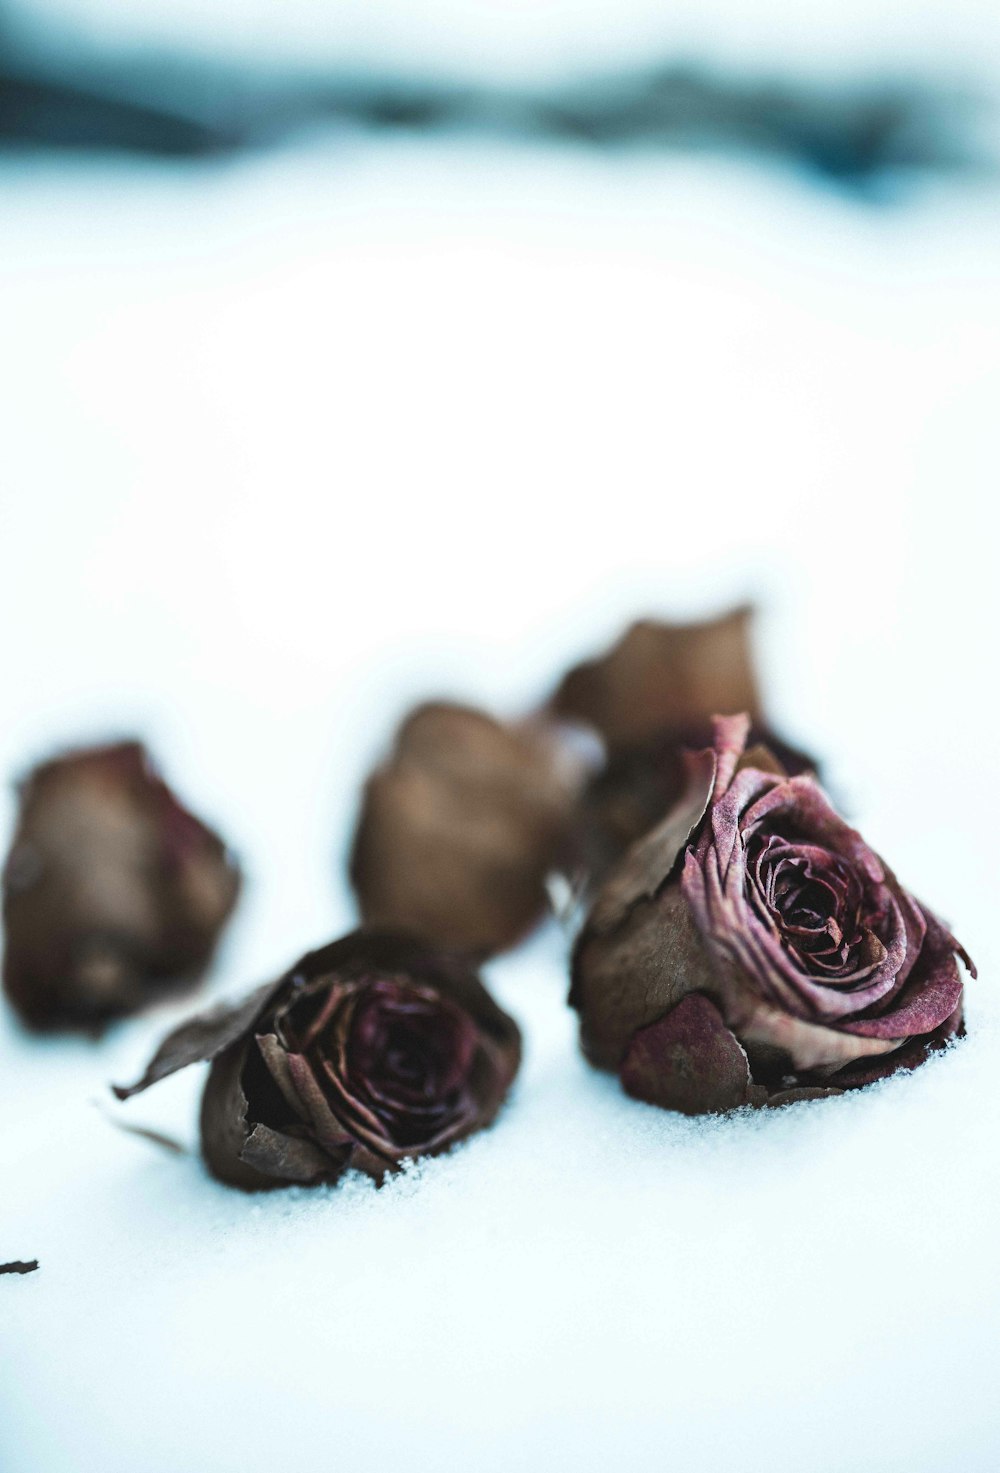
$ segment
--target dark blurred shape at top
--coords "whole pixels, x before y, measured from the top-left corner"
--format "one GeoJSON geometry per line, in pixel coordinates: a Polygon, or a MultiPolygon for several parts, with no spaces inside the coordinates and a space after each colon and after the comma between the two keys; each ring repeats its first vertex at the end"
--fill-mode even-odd
{"type": "Polygon", "coordinates": [[[753,83],[675,64],[606,75],[547,90],[440,84],[403,77],[240,73],[206,61],[171,58],[83,58],[77,67],[15,45],[0,32],[0,145],[123,151],[153,156],[199,158],[228,151],[263,147],[325,121],[375,130],[446,131],[514,140],[569,141],[596,148],[741,150],[785,160],[861,193],[899,170],[952,170],[972,161],[953,99],[920,85],[885,82],[835,88],[753,83]]]}

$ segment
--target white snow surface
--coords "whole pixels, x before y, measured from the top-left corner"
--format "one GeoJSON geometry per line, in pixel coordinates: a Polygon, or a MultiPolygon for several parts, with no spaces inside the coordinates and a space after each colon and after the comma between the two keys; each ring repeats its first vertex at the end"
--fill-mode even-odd
{"type": "Polygon", "coordinates": [[[9,778],[63,743],[138,730],[181,793],[242,853],[249,883],[206,993],[237,994],[354,923],[342,863],[360,779],[409,702],[452,694],[517,712],[636,613],[694,616],[750,594],[763,602],[758,641],[776,722],[829,759],[830,786],[905,882],[952,923],[981,968],[968,990],[969,1038],[918,1071],[848,1097],[718,1120],[687,1120],[632,1102],[577,1054],[562,939],[554,925],[486,974],[525,1032],[526,1063],[495,1127],[378,1191],[364,1180],[248,1197],[210,1181],[195,1156],[175,1157],[113,1128],[107,1112],[194,1139],[198,1069],[118,1108],[106,1084],[133,1078],[184,1002],[120,1025],[101,1042],[29,1039],[5,1012],[0,1025],[0,1259],[39,1257],[37,1274],[0,1278],[0,1465],[6,1473],[263,1473],[270,1469],[499,1470],[858,1473],[989,1473],[1000,1464],[995,1358],[1000,1294],[1000,1004],[997,999],[997,530],[1000,201],[984,181],[929,188],[875,210],[745,164],[318,138],[288,152],[201,169],[7,160],[0,165],[0,616],[0,772],[9,778]]]}

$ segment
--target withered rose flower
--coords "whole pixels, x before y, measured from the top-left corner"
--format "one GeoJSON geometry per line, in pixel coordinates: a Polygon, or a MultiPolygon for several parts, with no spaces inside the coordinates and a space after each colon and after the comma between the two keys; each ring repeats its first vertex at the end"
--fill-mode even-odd
{"type": "Polygon", "coordinates": [[[655,1104],[693,1114],[841,1092],[918,1063],[962,1029],[962,986],[957,957],[976,975],[964,950],[937,918],[902,888],[891,871],[838,815],[812,776],[788,776],[771,752],[746,748],[747,717],[717,718],[713,747],[689,755],[684,796],[664,821],[631,848],[600,889],[575,949],[571,1001],[581,1015],[581,1042],[592,1063],[618,1072],[628,1093],[655,1104]]]}
{"type": "Polygon", "coordinates": [[[579,780],[578,770],[548,730],[536,724],[507,725],[475,709],[435,702],[418,708],[400,725],[389,759],[373,773],[366,784],[349,867],[364,922],[403,929],[448,948],[484,955],[504,950],[522,938],[542,916],[547,905],[546,876],[560,862],[567,842],[579,780]]]}
{"type": "Polygon", "coordinates": [[[688,624],[669,624],[647,619],[634,623],[604,656],[575,667],[565,676],[550,704],[555,716],[593,728],[605,744],[606,762],[587,784],[581,799],[575,840],[577,861],[591,880],[599,877],[680,798],[685,782],[685,750],[711,744],[713,713],[722,710],[742,710],[752,714],[751,741],[764,743],[780,758],[788,774],[818,770],[815,760],[782,740],[765,721],[751,649],[752,607],[742,606],[713,620],[688,624]]]}
{"type": "Polygon", "coordinates": [[[552,701],[554,712],[562,718],[583,722],[596,729],[611,750],[634,748],[661,737],[665,732],[699,730],[720,710],[746,711],[756,723],[764,719],[751,648],[752,607],[742,606],[715,619],[695,623],[671,624],[649,619],[634,622],[604,656],[575,667],[564,677],[552,701]]]}
{"type": "Polygon", "coordinates": [[[37,767],[22,785],[16,829],[3,874],[4,990],[24,1020],[37,1029],[76,1027],[98,1030],[114,1018],[151,1003],[173,989],[192,984],[203,974],[239,891],[239,871],[220,838],[184,808],[157,773],[141,743],[130,741],[70,753],[37,767]]]}
{"type": "Polygon", "coordinates": [[[514,1021],[498,1007],[466,961],[401,935],[362,930],[303,957],[287,974],[235,1005],[215,1009],[180,1026],[165,1040],[137,1085],[114,1090],[122,1100],[195,1061],[212,1060],[201,1107],[202,1150],[211,1172],[223,1181],[246,1190],[334,1181],[350,1167],[380,1180],[407,1158],[440,1153],[493,1121],[520,1063],[520,1033],[514,1021]]]}

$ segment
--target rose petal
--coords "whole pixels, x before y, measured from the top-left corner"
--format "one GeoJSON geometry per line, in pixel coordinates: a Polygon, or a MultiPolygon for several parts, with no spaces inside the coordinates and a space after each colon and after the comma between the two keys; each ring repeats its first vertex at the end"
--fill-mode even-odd
{"type": "Polygon", "coordinates": [[[163,1040],[140,1079],[130,1087],[112,1086],[113,1092],[120,1100],[124,1100],[192,1063],[214,1059],[250,1029],[285,982],[283,978],[262,986],[238,1002],[219,1005],[183,1023],[163,1040]]]}
{"type": "Polygon", "coordinates": [[[957,943],[930,911],[922,910],[927,929],[919,957],[906,985],[895,999],[895,1005],[872,1018],[852,1020],[842,1023],[843,1030],[865,1037],[903,1039],[932,1032],[959,1007],[964,992],[956,957],[957,943]]]}
{"type": "Polygon", "coordinates": [[[842,1095],[844,1090],[832,1087],[804,1086],[790,1088],[778,1091],[770,1095],[765,1102],[767,1107],[775,1108],[798,1101],[833,1097],[842,1095]]]}
{"type": "Polygon", "coordinates": [[[684,847],[706,812],[715,779],[716,760],[712,750],[684,753],[687,780],[685,790],[672,811],[650,833],[633,845],[608,877],[599,894],[588,920],[588,928],[599,934],[615,929],[638,901],[652,897],[675,871],[684,847]]]}
{"type": "Polygon", "coordinates": [[[749,715],[745,713],[731,716],[715,716],[713,720],[713,742],[717,763],[717,767],[713,798],[714,803],[729,789],[743,754],[751,723],[749,715]]]}
{"type": "Polygon", "coordinates": [[[656,899],[635,905],[622,925],[609,937],[585,929],[574,953],[570,1003],[581,1016],[581,1044],[590,1061],[601,1067],[617,1069],[633,1034],[677,1005],[690,991],[715,989],[715,970],[693,923],[688,905],[676,885],[669,885],[656,899]]]}
{"type": "Polygon", "coordinates": [[[859,1058],[891,1052],[899,1046],[901,1041],[867,1038],[801,1020],[768,1003],[753,1000],[745,997],[745,1011],[736,1019],[727,1006],[727,1013],[740,1037],[748,1043],[768,1044],[787,1053],[792,1066],[789,1072],[829,1074],[859,1058]]]}
{"type": "Polygon", "coordinates": [[[356,1137],[334,1113],[325,1092],[315,1077],[306,1059],[299,1055],[290,1054],[287,1060],[296,1091],[305,1107],[310,1125],[321,1145],[333,1155],[350,1148],[356,1137]]]}
{"type": "Polygon", "coordinates": [[[747,1104],[751,1085],[749,1065],[746,1054],[712,1002],[703,995],[695,993],[684,998],[672,1011],[633,1034],[619,1072],[624,1087],[630,1095],[649,1103],[691,1115],[722,1112],[747,1104]]]}
{"type": "Polygon", "coordinates": [[[252,1169],[283,1182],[309,1183],[319,1180],[332,1181],[336,1175],[330,1156],[307,1139],[283,1133],[257,1123],[249,1134],[240,1153],[240,1159],[252,1169]]]}

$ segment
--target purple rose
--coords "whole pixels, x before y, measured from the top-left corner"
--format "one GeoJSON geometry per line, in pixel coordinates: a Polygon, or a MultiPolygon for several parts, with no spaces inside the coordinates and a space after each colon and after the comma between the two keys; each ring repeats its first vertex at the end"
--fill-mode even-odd
{"type": "Polygon", "coordinates": [[[961,1030],[963,988],[957,957],[976,975],[967,955],[939,920],[901,887],[892,872],[837,814],[813,777],[788,775],[765,748],[745,751],[748,717],[716,719],[714,747],[689,755],[686,792],[665,820],[631,848],[598,893],[576,948],[571,1001],[581,1014],[582,1045],[594,1063],[618,1071],[629,1094],[692,1114],[843,1091],[917,1063],[961,1030]]]}
{"type": "Polygon", "coordinates": [[[212,1060],[201,1109],[202,1148],[209,1168],[220,1180],[248,1190],[288,1184],[334,1181],[348,1168],[360,1169],[379,1181],[408,1157],[439,1153],[493,1121],[521,1061],[517,1024],[498,1007],[466,962],[399,935],[360,931],[304,957],[288,973],[236,1005],[214,1010],[181,1026],[165,1040],[138,1084],[114,1090],[122,1100],[192,1062],[212,1060]]]}

